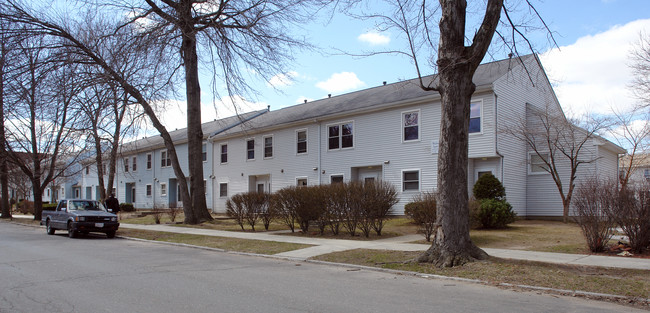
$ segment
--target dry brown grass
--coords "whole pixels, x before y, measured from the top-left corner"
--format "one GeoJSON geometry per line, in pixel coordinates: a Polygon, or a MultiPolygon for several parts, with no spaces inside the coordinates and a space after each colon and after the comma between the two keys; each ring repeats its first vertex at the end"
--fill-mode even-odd
{"type": "Polygon", "coordinates": [[[576,290],[634,297],[650,298],[650,271],[644,270],[614,269],[580,266],[574,266],[532,262],[508,260],[492,258],[487,261],[473,262],[456,268],[438,268],[430,264],[422,264],[406,262],[418,256],[420,252],[409,252],[359,249],[333,253],[313,258],[319,260],[409,271],[423,273],[482,280],[494,284],[503,283],[536,286],[568,290],[576,290]]]}
{"type": "Polygon", "coordinates": [[[231,251],[264,254],[270,255],[310,247],[311,245],[288,243],[269,241],[263,241],[242,239],[221,237],[163,232],[141,230],[129,229],[118,229],[117,236],[123,236],[150,240],[179,243],[221,249],[231,251]]]}

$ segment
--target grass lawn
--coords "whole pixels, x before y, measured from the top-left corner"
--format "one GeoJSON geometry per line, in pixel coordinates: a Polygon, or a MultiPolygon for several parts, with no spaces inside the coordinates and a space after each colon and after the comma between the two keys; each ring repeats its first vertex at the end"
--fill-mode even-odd
{"type": "Polygon", "coordinates": [[[569,290],[576,290],[644,298],[650,298],[650,270],[607,269],[592,267],[563,265],[534,262],[517,261],[492,258],[486,261],[472,262],[460,267],[450,268],[437,268],[429,264],[403,263],[415,258],[420,252],[407,252],[359,249],[333,253],[313,258],[318,260],[408,271],[481,280],[496,284],[505,283],[546,287],[569,290]]]}
{"type": "Polygon", "coordinates": [[[242,239],[222,237],[207,236],[187,234],[182,234],[165,232],[149,231],[130,229],[119,229],[116,235],[158,241],[181,243],[192,245],[223,249],[229,251],[245,252],[271,255],[284,252],[310,247],[311,245],[288,243],[269,241],[263,241],[242,239]]]}

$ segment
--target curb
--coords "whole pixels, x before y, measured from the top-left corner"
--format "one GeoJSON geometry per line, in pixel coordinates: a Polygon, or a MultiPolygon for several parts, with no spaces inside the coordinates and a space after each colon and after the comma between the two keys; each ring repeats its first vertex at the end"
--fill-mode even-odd
{"type": "MultiPolygon", "coordinates": [[[[124,236],[117,236],[114,238],[136,241],[168,245],[225,253],[236,255],[259,257],[273,259],[333,266],[355,269],[387,273],[399,275],[418,277],[426,279],[439,279],[502,287],[517,288],[535,291],[551,292],[563,295],[574,296],[578,296],[586,298],[596,298],[614,300],[622,300],[639,302],[646,305],[650,306],[650,298],[641,298],[576,290],[570,290],[536,286],[505,283],[491,283],[487,281],[434,274],[430,274],[408,271],[389,269],[359,265],[307,259],[246,252],[231,251],[223,249],[200,246],[181,243],[158,241],[144,239],[124,236]]],[[[41,228],[44,226],[18,223],[11,220],[9,222],[19,225],[37,228],[41,228]]]]}
{"type": "Polygon", "coordinates": [[[614,300],[622,300],[639,302],[650,306],[650,298],[641,298],[576,290],[570,290],[536,286],[505,283],[491,283],[487,281],[434,274],[428,274],[416,272],[372,267],[368,266],[333,262],[281,256],[254,253],[231,251],[221,249],[178,243],[151,240],[120,236],[115,238],[153,243],[164,244],[218,252],[223,252],[231,254],[258,257],[296,262],[301,262],[322,265],[327,265],[360,270],[364,270],[401,275],[417,277],[427,279],[438,279],[502,287],[517,288],[535,291],[540,291],[554,293],[571,296],[578,296],[586,298],[596,298],[614,300]]]}

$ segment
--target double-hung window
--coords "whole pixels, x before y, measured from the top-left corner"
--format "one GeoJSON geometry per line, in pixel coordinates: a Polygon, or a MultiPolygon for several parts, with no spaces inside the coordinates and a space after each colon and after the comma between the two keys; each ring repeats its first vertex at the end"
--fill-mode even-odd
{"type": "Polygon", "coordinates": [[[248,160],[254,160],[255,158],[255,141],[254,139],[250,139],[246,141],[247,156],[246,154],[247,161],[248,160]]]}
{"type": "Polygon", "coordinates": [[[146,187],[146,195],[147,197],[151,197],[152,195],[152,186],[151,184],[147,184],[146,187]]]}
{"type": "Polygon", "coordinates": [[[220,183],[219,186],[219,196],[222,197],[227,197],[228,195],[228,184],[226,183],[220,183]]]}
{"type": "Polygon", "coordinates": [[[134,171],[134,173],[137,169],[137,157],[135,156],[133,157],[132,158],[132,171],[134,171]]]}
{"type": "Polygon", "coordinates": [[[171,161],[169,153],[167,150],[163,150],[165,151],[161,151],[161,167],[167,167],[171,166],[171,161]]]}
{"type": "Polygon", "coordinates": [[[129,160],[128,158],[124,158],[123,160],[124,168],[124,172],[129,172],[129,160]]]}
{"type": "Polygon", "coordinates": [[[224,164],[228,162],[228,145],[226,144],[221,144],[220,147],[220,163],[224,164]]]}
{"type": "Polygon", "coordinates": [[[334,125],[328,126],[328,149],[333,150],[345,148],[349,148],[353,147],[353,122],[334,125]]]}
{"type": "Polygon", "coordinates": [[[415,141],[419,140],[420,136],[419,119],[419,110],[414,112],[407,112],[402,114],[403,128],[403,141],[415,141]]]}
{"type": "Polygon", "coordinates": [[[202,160],[203,162],[207,162],[207,144],[203,143],[205,144],[202,144],[202,160]]]}
{"type": "Polygon", "coordinates": [[[541,153],[539,154],[535,153],[531,153],[530,156],[530,173],[532,174],[543,173],[548,173],[547,168],[547,166],[545,162],[548,158],[548,153],[541,153]]]}
{"type": "Polygon", "coordinates": [[[402,179],[403,191],[419,191],[420,189],[420,171],[418,170],[404,170],[402,173],[402,179]]]}
{"type": "Polygon", "coordinates": [[[472,102],[470,105],[470,114],[469,129],[469,133],[479,133],[482,131],[481,126],[482,106],[482,102],[472,102]]]}
{"type": "Polygon", "coordinates": [[[298,130],[296,133],[297,151],[296,149],[297,154],[300,154],[307,153],[307,131],[305,130],[298,130]]]}
{"type": "Polygon", "coordinates": [[[146,166],[147,170],[150,170],[152,167],[152,155],[151,153],[147,153],[146,157],[147,159],[146,166]]]}
{"type": "Polygon", "coordinates": [[[161,196],[167,196],[167,185],[165,183],[162,183],[160,184],[161,196]]]}
{"type": "Polygon", "coordinates": [[[264,137],[264,158],[272,158],[273,156],[273,137],[271,136],[267,137],[264,137]]]}

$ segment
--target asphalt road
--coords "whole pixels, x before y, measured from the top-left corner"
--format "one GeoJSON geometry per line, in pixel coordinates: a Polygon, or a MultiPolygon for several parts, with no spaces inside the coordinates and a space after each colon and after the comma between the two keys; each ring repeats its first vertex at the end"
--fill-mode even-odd
{"type": "Polygon", "coordinates": [[[447,280],[431,279],[318,264],[302,263],[260,257],[239,255],[182,247],[117,239],[107,239],[102,235],[70,239],[64,230],[53,236],[45,235],[45,229],[0,222],[0,312],[291,312],[597,312],[636,311],[631,308],[598,301],[506,290],[488,286],[447,280]]]}

